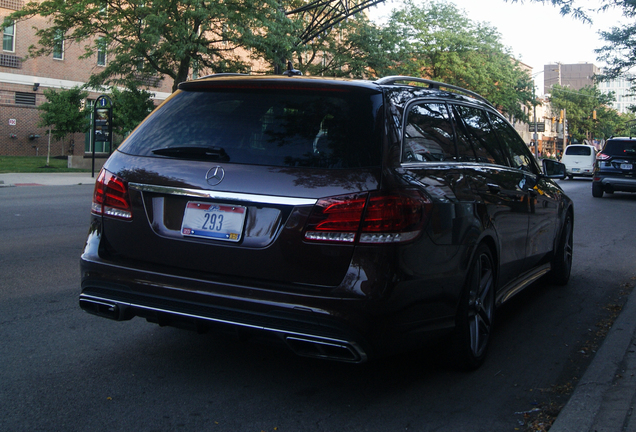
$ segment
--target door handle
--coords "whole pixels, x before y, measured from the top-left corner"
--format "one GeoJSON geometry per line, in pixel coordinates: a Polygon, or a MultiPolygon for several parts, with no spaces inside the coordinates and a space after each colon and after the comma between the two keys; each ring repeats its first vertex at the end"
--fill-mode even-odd
{"type": "Polygon", "coordinates": [[[499,194],[501,191],[500,185],[488,183],[487,185],[489,192],[493,193],[494,194],[499,194]]]}

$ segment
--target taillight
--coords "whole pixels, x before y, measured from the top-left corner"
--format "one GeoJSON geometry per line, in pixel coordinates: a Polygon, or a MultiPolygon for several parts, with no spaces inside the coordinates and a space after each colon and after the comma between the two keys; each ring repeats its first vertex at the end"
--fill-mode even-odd
{"type": "Polygon", "coordinates": [[[596,156],[596,160],[597,160],[601,161],[609,159],[610,157],[609,155],[602,153],[599,152],[596,156]]]}
{"type": "Polygon", "coordinates": [[[118,177],[107,171],[102,169],[97,179],[95,186],[91,211],[93,214],[113,217],[128,220],[132,219],[131,207],[128,192],[127,183],[118,177]]]}
{"type": "Polygon", "coordinates": [[[305,234],[305,239],[311,241],[338,242],[351,243],[355,242],[357,235],[359,243],[391,243],[408,241],[419,235],[426,219],[427,212],[430,207],[430,201],[417,191],[407,191],[398,193],[386,193],[378,192],[339,196],[326,198],[319,200],[312,211],[307,223],[305,234]]]}

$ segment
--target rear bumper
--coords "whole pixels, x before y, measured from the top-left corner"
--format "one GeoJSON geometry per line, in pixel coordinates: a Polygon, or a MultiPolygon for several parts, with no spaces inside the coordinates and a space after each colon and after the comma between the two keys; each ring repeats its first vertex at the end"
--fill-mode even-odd
{"type": "MultiPolygon", "coordinates": [[[[270,296],[267,300],[253,292],[251,298],[233,298],[209,293],[210,286],[204,291],[197,289],[197,284],[210,285],[207,281],[187,280],[188,290],[176,287],[185,283],[164,275],[150,274],[122,268],[112,269],[117,277],[110,277],[106,266],[82,260],[82,289],[79,299],[80,307],[85,311],[95,315],[119,321],[140,317],[161,325],[190,328],[199,332],[216,331],[229,331],[246,337],[250,335],[269,336],[282,340],[297,354],[355,363],[366,362],[371,347],[365,337],[354,331],[351,321],[345,324],[337,318],[335,309],[328,312],[318,305],[325,299],[305,298],[304,302],[292,302],[270,296]]],[[[339,299],[340,310],[348,316],[349,320],[358,321],[352,312],[360,307],[361,300],[349,299],[339,299]]]]}
{"type": "Polygon", "coordinates": [[[120,321],[140,317],[157,324],[191,329],[200,332],[213,331],[231,333],[244,339],[251,336],[282,341],[298,355],[360,364],[371,357],[379,357],[419,346],[424,342],[449,333],[454,327],[456,298],[448,292],[449,288],[434,283],[435,289],[431,288],[428,301],[414,302],[412,295],[427,290],[425,285],[414,280],[384,287],[389,295],[346,296],[343,292],[338,296],[332,291],[326,294],[305,292],[292,293],[183,277],[124,267],[93,259],[85,253],[81,258],[82,287],[78,303],[83,310],[94,315],[120,321]]]}
{"type": "Polygon", "coordinates": [[[605,176],[598,176],[598,174],[594,177],[594,182],[601,184],[604,191],[610,193],[615,191],[632,192],[636,192],[636,178],[621,177],[605,176]]]}
{"type": "Polygon", "coordinates": [[[582,176],[591,177],[593,174],[593,168],[576,168],[572,169],[566,169],[566,175],[571,176],[582,176]]]}
{"type": "Polygon", "coordinates": [[[451,246],[431,248],[426,237],[422,237],[422,244],[410,244],[404,247],[359,247],[340,286],[330,287],[270,283],[241,277],[233,279],[211,274],[197,274],[178,268],[147,264],[111,256],[102,240],[100,224],[94,220],[80,261],[81,281],[80,307],[88,313],[119,321],[140,317],[161,325],[184,327],[198,331],[229,331],[239,336],[263,336],[284,342],[299,355],[360,363],[370,358],[402,351],[449,332],[454,328],[457,304],[464,278],[463,259],[468,250],[451,246]]]}

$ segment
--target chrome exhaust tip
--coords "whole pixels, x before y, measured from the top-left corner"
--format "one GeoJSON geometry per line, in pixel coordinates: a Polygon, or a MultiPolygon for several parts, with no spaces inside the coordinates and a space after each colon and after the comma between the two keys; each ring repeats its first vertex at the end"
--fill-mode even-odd
{"type": "Polygon", "coordinates": [[[120,308],[116,303],[106,301],[81,295],[79,301],[80,308],[89,313],[114,320],[122,320],[120,308]]]}
{"type": "Polygon", "coordinates": [[[316,358],[333,360],[342,362],[359,363],[364,363],[367,359],[367,355],[361,348],[352,343],[336,340],[330,340],[316,339],[293,335],[287,335],[283,337],[287,344],[297,355],[316,358]]]}

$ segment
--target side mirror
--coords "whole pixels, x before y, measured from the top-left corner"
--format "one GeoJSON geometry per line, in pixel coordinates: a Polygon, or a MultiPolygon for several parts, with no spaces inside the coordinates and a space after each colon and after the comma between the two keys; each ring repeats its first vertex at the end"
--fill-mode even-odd
{"type": "Polygon", "coordinates": [[[543,159],[542,161],[543,171],[544,175],[549,178],[560,179],[566,179],[566,171],[565,164],[549,159],[543,159]]]}

